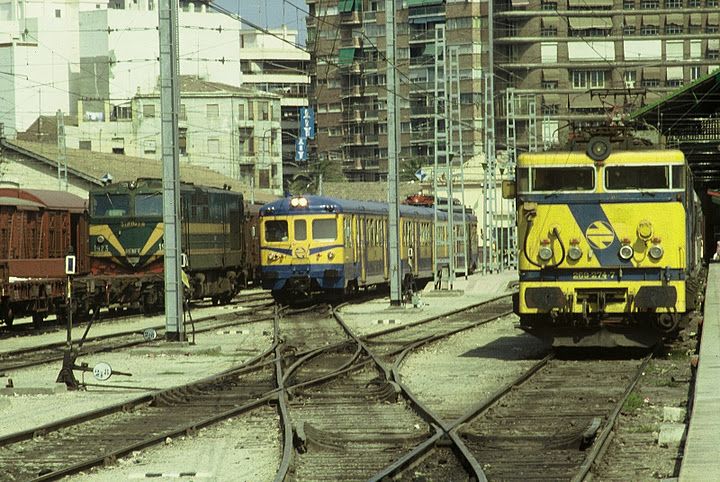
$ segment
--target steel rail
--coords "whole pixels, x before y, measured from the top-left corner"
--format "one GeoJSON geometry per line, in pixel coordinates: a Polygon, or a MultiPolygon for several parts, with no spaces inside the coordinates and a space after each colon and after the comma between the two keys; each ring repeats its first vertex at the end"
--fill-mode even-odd
{"type": "Polygon", "coordinates": [[[645,371],[648,364],[653,357],[652,353],[646,356],[637,371],[631,382],[626,389],[622,397],[620,397],[615,407],[609,416],[602,431],[596,438],[591,449],[588,453],[576,476],[571,480],[574,482],[583,482],[596,461],[605,450],[611,438],[610,435],[614,429],[615,423],[626,401],[635,388],[642,375],[645,371]]]}

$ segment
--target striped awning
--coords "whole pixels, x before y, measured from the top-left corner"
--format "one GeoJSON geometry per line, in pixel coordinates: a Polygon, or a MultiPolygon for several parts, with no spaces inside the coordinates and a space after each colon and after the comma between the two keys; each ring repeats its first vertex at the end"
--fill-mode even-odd
{"type": "Polygon", "coordinates": [[[670,14],[666,16],[665,20],[665,24],[668,25],[683,25],[684,23],[684,15],[680,14],[670,14]]]}
{"type": "Polygon", "coordinates": [[[545,81],[559,81],[560,75],[560,74],[559,70],[555,69],[543,69],[542,72],[542,80],[545,81]]]}
{"type": "Polygon", "coordinates": [[[698,26],[702,24],[702,14],[694,13],[695,14],[690,14],[689,21],[689,25],[691,25],[698,26]]]}
{"type": "Polygon", "coordinates": [[[340,66],[349,66],[353,62],[355,55],[355,50],[354,46],[349,48],[343,48],[339,49],[338,64],[340,66]]]}
{"type": "Polygon", "coordinates": [[[604,29],[612,29],[612,19],[607,17],[578,17],[572,18],[572,17],[568,19],[570,27],[575,30],[604,29]]]}
{"type": "Polygon", "coordinates": [[[658,80],[661,78],[660,73],[660,68],[658,67],[644,67],[643,70],[643,79],[649,79],[658,80]]]}
{"type": "Polygon", "coordinates": [[[720,13],[708,13],[707,18],[707,24],[716,26],[720,24],[720,13]]]}
{"type": "Polygon", "coordinates": [[[644,25],[659,26],[660,24],[660,16],[658,15],[643,15],[642,18],[642,24],[644,25]]]}

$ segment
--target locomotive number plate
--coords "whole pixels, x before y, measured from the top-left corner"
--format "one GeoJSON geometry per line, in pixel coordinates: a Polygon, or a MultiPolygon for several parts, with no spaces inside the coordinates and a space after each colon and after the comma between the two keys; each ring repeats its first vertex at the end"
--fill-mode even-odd
{"type": "Polygon", "coordinates": [[[572,280],[611,280],[615,279],[616,273],[612,272],[596,271],[588,271],[584,272],[572,272],[572,280]]]}

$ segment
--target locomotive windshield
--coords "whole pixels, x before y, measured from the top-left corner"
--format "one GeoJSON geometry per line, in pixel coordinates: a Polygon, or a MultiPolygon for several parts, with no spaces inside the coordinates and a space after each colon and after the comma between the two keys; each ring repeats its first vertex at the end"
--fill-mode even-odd
{"type": "Polygon", "coordinates": [[[264,225],[265,233],[265,237],[266,241],[271,242],[279,242],[288,240],[288,224],[285,220],[265,221],[264,225]]]}
{"type": "Polygon", "coordinates": [[[135,197],[135,213],[137,217],[152,216],[154,217],[163,215],[163,200],[162,193],[158,191],[153,193],[138,193],[135,197]]]}
{"type": "Polygon", "coordinates": [[[127,194],[98,193],[91,196],[91,207],[93,216],[100,217],[118,217],[127,215],[130,205],[130,196],[127,194]]]}
{"type": "Polygon", "coordinates": [[[669,189],[670,185],[669,166],[665,165],[654,165],[650,166],[606,166],[606,187],[610,190],[626,190],[649,189],[669,189]]]}
{"type": "Polygon", "coordinates": [[[534,167],[532,170],[532,191],[590,191],[594,190],[594,175],[595,171],[593,167],[534,167]]]}

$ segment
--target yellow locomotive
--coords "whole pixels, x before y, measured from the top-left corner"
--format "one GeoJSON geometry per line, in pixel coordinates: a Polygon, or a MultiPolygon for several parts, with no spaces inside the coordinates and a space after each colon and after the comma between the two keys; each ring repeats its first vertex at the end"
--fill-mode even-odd
{"type": "Polygon", "coordinates": [[[607,138],[592,138],[585,152],[572,151],[529,153],[519,155],[515,183],[506,185],[505,196],[516,196],[519,252],[519,292],[514,305],[523,329],[558,345],[645,346],[655,343],[660,337],[676,334],[683,316],[695,308],[699,282],[698,274],[702,253],[702,218],[698,198],[693,190],[691,174],[682,152],[675,150],[646,149],[638,150],[612,150],[607,138]]]}

